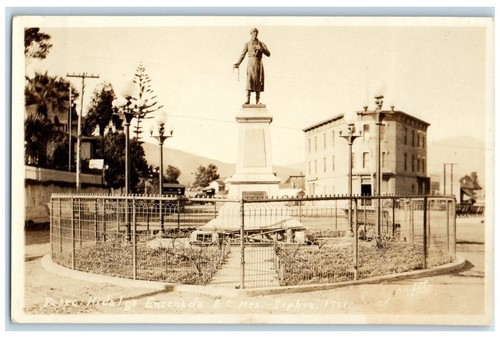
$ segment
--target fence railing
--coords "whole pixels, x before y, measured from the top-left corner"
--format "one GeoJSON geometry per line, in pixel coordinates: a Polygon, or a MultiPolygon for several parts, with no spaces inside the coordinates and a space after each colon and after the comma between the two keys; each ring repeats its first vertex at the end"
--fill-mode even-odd
{"type": "Polygon", "coordinates": [[[441,196],[311,197],[295,199],[243,200],[147,196],[72,195],[53,194],[50,206],[52,259],[59,264],[76,270],[134,279],[204,285],[210,284],[229,287],[247,288],[337,282],[426,268],[447,263],[455,259],[456,205],[454,198],[441,196]],[[349,223],[349,205],[353,206],[349,223]]]}

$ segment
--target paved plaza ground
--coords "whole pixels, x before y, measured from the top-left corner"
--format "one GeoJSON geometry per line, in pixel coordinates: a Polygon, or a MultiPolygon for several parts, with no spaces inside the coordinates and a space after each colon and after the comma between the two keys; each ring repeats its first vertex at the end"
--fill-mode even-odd
{"type": "MultiPolygon", "coordinates": [[[[26,245],[24,298],[25,313],[29,315],[52,314],[79,314],[81,320],[92,322],[95,318],[87,315],[112,314],[133,315],[136,322],[146,321],[218,323],[301,323],[367,323],[416,323],[423,324],[442,323],[444,315],[450,324],[465,324],[469,322],[484,324],[485,298],[485,242],[483,217],[457,219],[457,254],[468,261],[462,270],[449,274],[366,285],[350,286],[324,291],[251,297],[212,296],[185,292],[153,292],[149,289],[127,288],[109,284],[91,283],[57,275],[47,271],[41,266],[41,256],[50,252],[47,244],[26,245]]],[[[100,316],[113,323],[115,317],[100,316]]]]}

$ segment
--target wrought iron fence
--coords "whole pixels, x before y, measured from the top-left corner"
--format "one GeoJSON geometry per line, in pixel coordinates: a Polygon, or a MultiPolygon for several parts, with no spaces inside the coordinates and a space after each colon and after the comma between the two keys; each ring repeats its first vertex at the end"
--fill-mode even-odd
{"type": "Polygon", "coordinates": [[[76,270],[134,279],[201,285],[208,284],[240,288],[249,288],[337,282],[426,268],[447,263],[455,259],[455,200],[450,197],[405,196],[355,197],[336,196],[293,199],[243,200],[147,196],[55,195],[51,198],[51,239],[52,259],[59,264],[76,270]]]}

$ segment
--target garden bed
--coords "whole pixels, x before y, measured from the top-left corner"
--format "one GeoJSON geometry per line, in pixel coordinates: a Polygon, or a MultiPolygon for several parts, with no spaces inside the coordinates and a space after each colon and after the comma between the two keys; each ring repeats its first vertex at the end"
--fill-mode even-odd
{"type": "MultiPolygon", "coordinates": [[[[318,247],[314,246],[278,246],[276,252],[279,263],[278,268],[280,279],[280,284],[284,286],[311,284],[333,283],[354,280],[354,257],[352,240],[347,240],[334,246],[318,247]]],[[[423,265],[422,245],[402,242],[386,242],[381,245],[374,242],[364,242],[359,245],[358,260],[358,278],[360,279],[422,269],[423,265]]],[[[450,255],[440,250],[429,250],[427,258],[427,267],[442,265],[452,261],[450,255]]]]}
{"type": "MultiPolygon", "coordinates": [[[[225,261],[229,253],[229,246],[219,246],[199,247],[183,245],[180,241],[169,247],[159,247],[153,248],[147,245],[147,241],[139,241],[137,245],[136,260],[136,279],[172,283],[203,285],[208,284],[215,273],[225,261]]],[[[112,239],[104,242],[90,243],[76,249],[75,256],[75,269],[80,271],[125,278],[134,278],[133,248],[132,243],[117,239],[112,239]]]]}

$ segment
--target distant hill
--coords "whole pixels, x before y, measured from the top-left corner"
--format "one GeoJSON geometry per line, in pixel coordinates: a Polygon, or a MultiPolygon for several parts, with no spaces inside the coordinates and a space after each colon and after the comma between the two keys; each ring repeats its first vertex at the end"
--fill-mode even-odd
{"type": "MultiPolygon", "coordinates": [[[[475,171],[477,172],[480,184],[484,186],[486,182],[485,171],[486,173],[486,157],[489,152],[493,156],[493,149],[487,150],[485,142],[468,136],[463,136],[433,141],[428,143],[427,153],[428,159],[428,175],[438,175],[442,181],[444,163],[457,163],[454,167],[454,180],[458,187],[458,180],[465,175],[475,171]]],[[[229,177],[234,174],[235,164],[223,162],[218,160],[208,158],[178,150],[164,147],[164,166],[171,165],[178,167],[181,171],[181,175],[179,179],[180,183],[184,184],[188,184],[194,181],[194,175],[199,165],[206,166],[211,163],[217,166],[219,173],[221,177],[229,177]]],[[[279,178],[284,181],[291,175],[298,175],[304,172],[305,164],[302,162],[283,166],[274,166],[274,170],[279,178]]],[[[145,151],[147,160],[150,165],[159,166],[159,152],[158,145],[148,143],[144,143],[143,147],[145,151]]],[[[446,172],[450,172],[449,165],[446,172]]]]}
{"type": "MultiPolygon", "coordinates": [[[[223,162],[221,161],[174,149],[163,147],[164,167],[171,165],[180,169],[181,173],[178,181],[182,184],[188,185],[194,181],[195,174],[199,166],[206,166],[210,164],[213,164],[217,166],[220,177],[229,177],[233,175],[235,170],[235,164],[223,162]]],[[[159,166],[160,162],[159,155],[159,145],[144,142],[143,146],[146,156],[149,165],[159,166]]],[[[297,175],[304,171],[299,163],[298,165],[284,166],[274,166],[274,170],[279,178],[284,181],[291,175],[297,175]]]]}

